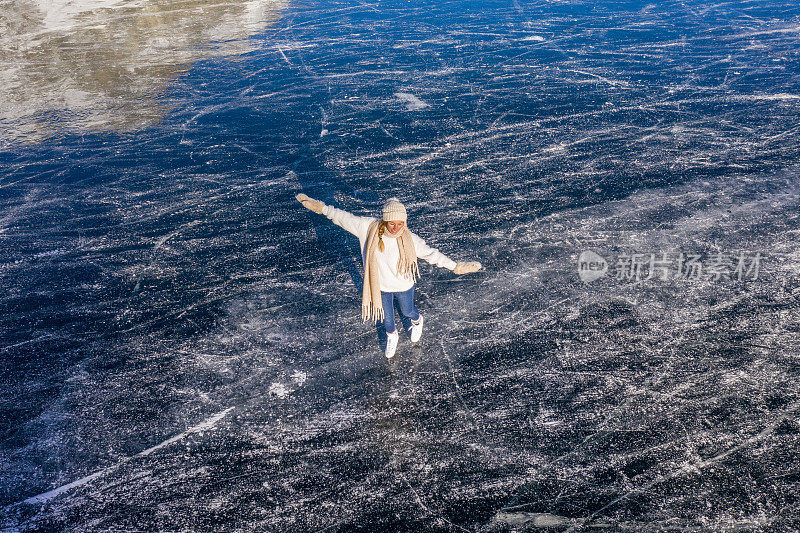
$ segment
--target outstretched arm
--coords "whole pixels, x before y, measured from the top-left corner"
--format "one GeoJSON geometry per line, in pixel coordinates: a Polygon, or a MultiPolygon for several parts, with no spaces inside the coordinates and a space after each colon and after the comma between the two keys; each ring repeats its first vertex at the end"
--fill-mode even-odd
{"type": "Polygon", "coordinates": [[[301,202],[303,206],[316,213],[324,215],[334,223],[360,239],[365,239],[368,231],[369,225],[374,219],[367,217],[361,217],[353,215],[343,210],[337,209],[320,201],[313,199],[302,193],[296,196],[297,200],[301,202]]]}
{"type": "Polygon", "coordinates": [[[426,244],[424,240],[412,233],[412,238],[415,246],[415,250],[417,257],[437,266],[451,270],[458,275],[476,272],[482,268],[480,262],[457,263],[440,252],[436,249],[432,248],[426,244]]]}

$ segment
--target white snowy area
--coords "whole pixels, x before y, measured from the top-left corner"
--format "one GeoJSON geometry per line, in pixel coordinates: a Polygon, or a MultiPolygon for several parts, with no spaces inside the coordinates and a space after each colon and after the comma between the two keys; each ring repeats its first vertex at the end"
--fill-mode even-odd
{"type": "Polygon", "coordinates": [[[275,20],[287,4],[281,0],[177,1],[173,0],[1,0],[0,6],[3,17],[0,36],[0,141],[41,139],[66,128],[81,131],[103,129],[124,131],[152,124],[170,110],[160,98],[180,75],[185,74],[195,62],[213,57],[239,55],[253,50],[248,37],[262,30],[275,20]]]}
{"type": "Polygon", "coordinates": [[[800,9],[788,2],[615,4],[589,2],[423,3],[98,2],[3,2],[10,30],[1,32],[0,111],[0,345],[0,528],[12,531],[624,531],[800,531],[800,152],[800,9]],[[404,330],[396,357],[387,363],[374,326],[360,322],[359,254],[349,236],[294,200],[299,191],[360,215],[377,215],[383,200],[394,195],[406,202],[409,228],[455,261],[481,260],[483,271],[462,277],[423,263],[415,300],[426,321],[423,339],[413,346],[404,330]],[[597,275],[580,278],[580,257],[589,258],[597,275]]]}

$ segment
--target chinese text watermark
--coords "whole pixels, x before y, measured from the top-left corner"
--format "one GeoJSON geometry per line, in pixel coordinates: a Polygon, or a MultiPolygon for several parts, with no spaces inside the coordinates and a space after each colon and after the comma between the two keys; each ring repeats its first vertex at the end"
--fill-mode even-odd
{"type": "Polygon", "coordinates": [[[668,252],[617,254],[611,262],[592,251],[583,251],[578,259],[578,272],[582,281],[590,282],[607,275],[621,281],[641,282],[651,280],[726,281],[736,281],[757,280],[761,270],[762,256],[760,252],[751,252],[741,251],[733,253],[688,253],[680,251],[668,252]]]}

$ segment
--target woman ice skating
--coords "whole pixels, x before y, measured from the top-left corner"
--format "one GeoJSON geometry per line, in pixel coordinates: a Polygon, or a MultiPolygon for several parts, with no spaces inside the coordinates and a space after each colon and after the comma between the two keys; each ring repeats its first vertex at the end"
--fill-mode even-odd
{"type": "Polygon", "coordinates": [[[406,227],[407,215],[404,205],[396,198],[391,198],[384,203],[381,221],[371,217],[360,217],[310,198],[304,194],[299,194],[295,197],[309,210],[323,215],[359,239],[364,267],[362,297],[362,319],[382,322],[387,334],[385,356],[390,359],[394,356],[399,340],[394,313],[394,303],[397,302],[401,315],[411,320],[411,342],[417,342],[422,337],[423,317],[414,305],[414,283],[419,274],[417,260],[422,259],[437,266],[450,269],[457,274],[466,274],[478,271],[482,267],[479,262],[457,263],[430,246],[406,227]]]}

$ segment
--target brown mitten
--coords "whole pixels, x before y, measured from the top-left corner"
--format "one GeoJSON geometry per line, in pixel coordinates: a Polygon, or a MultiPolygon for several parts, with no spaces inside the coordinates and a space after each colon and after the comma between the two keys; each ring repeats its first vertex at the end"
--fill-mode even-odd
{"type": "Polygon", "coordinates": [[[481,263],[474,261],[473,262],[459,263],[458,262],[456,266],[453,271],[457,275],[473,273],[479,271],[482,267],[481,263]]]}
{"type": "Polygon", "coordinates": [[[325,206],[323,202],[313,199],[302,193],[296,195],[296,199],[301,202],[303,206],[312,211],[318,214],[322,214],[325,206]]]}

